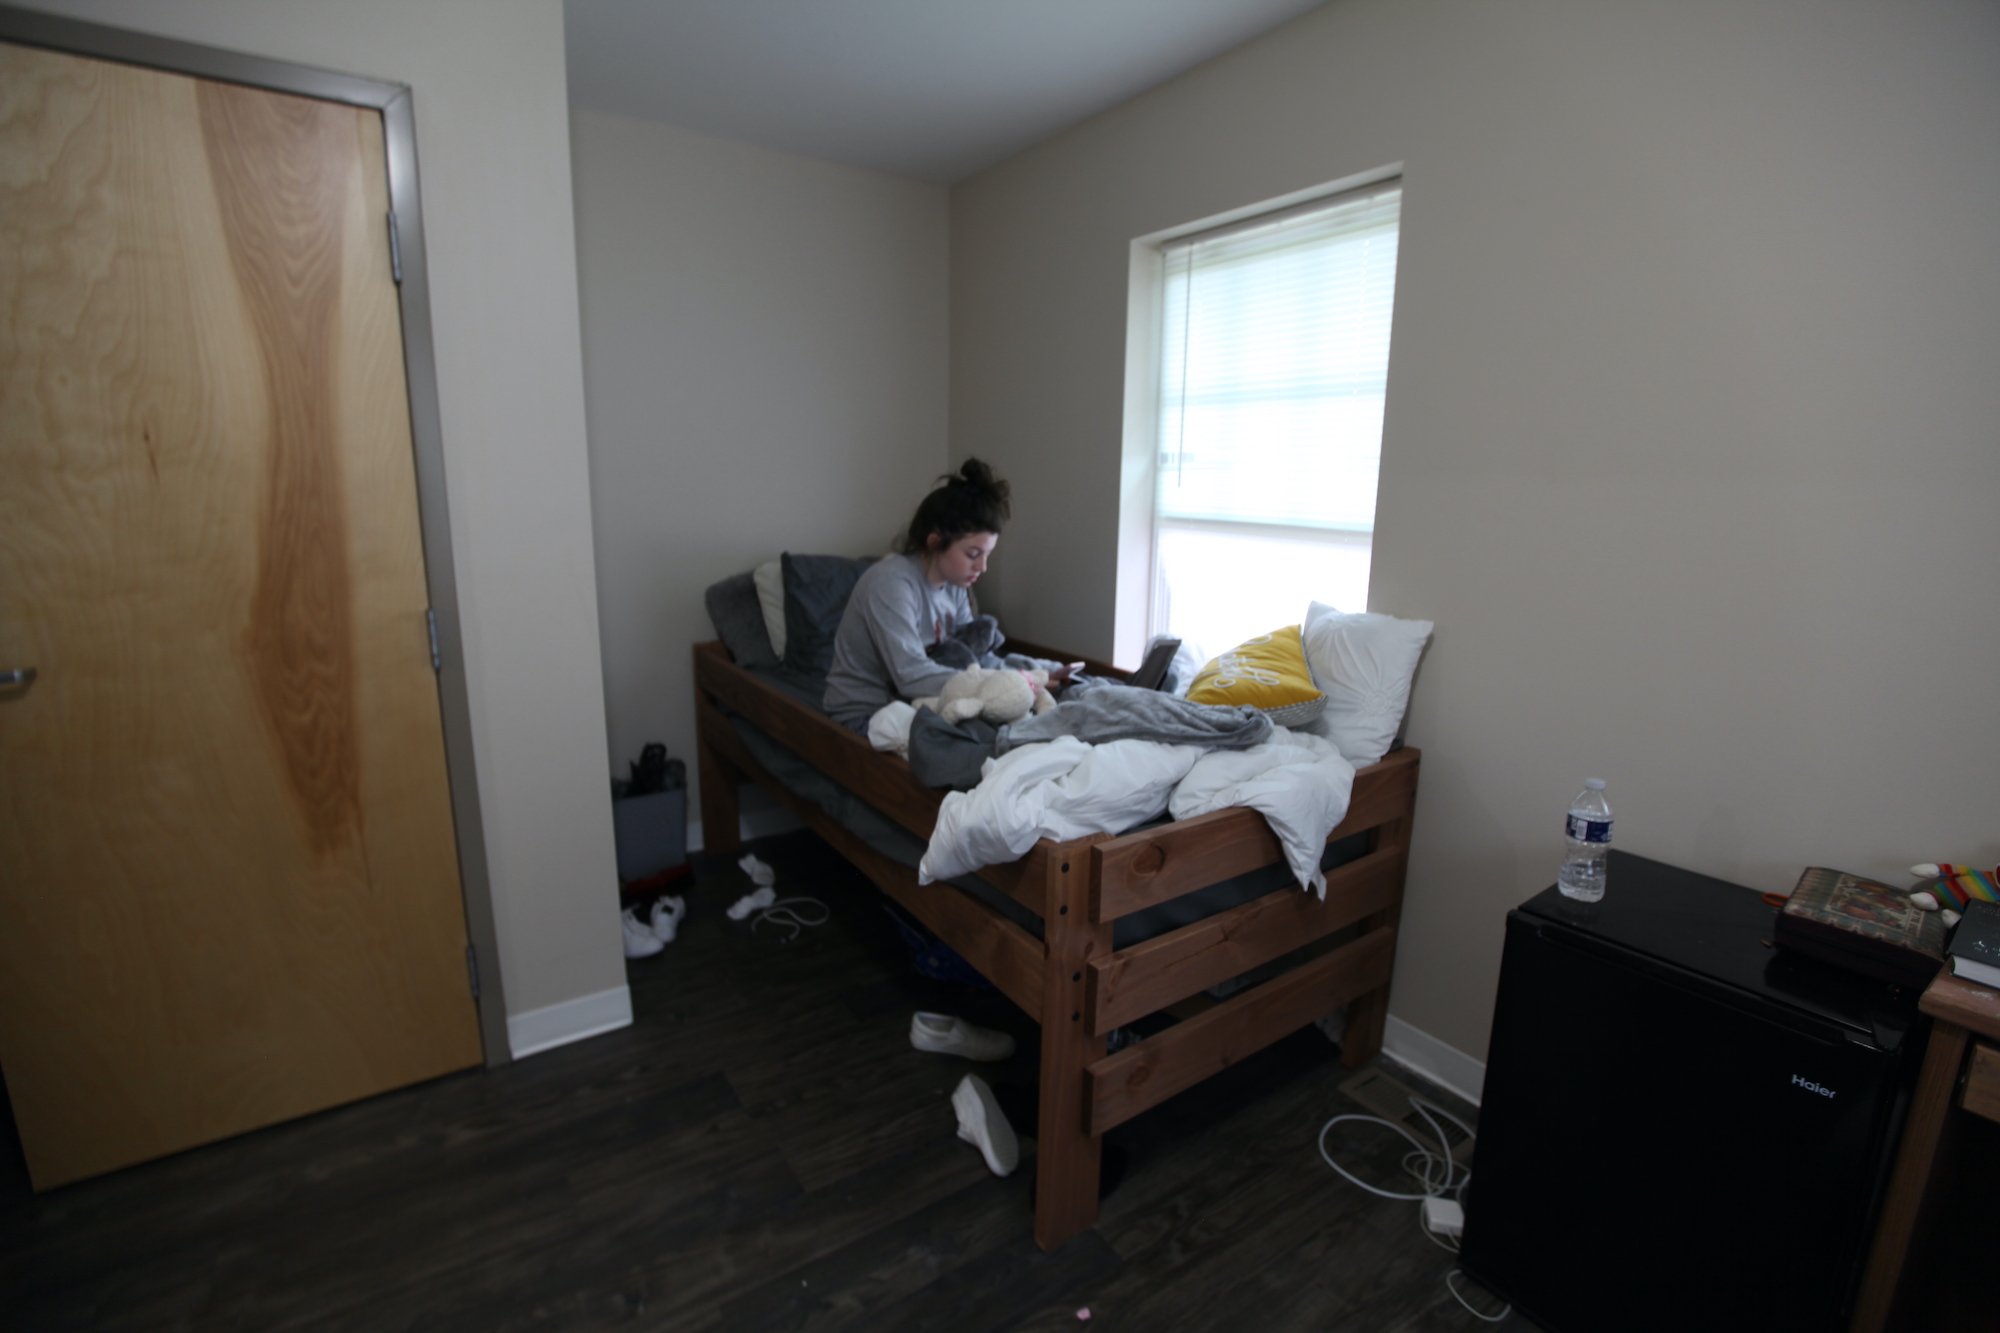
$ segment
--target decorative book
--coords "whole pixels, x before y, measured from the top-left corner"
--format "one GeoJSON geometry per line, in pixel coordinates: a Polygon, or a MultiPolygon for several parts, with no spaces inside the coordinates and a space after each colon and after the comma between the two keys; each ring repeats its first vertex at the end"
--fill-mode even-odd
{"type": "Polygon", "coordinates": [[[2000,987],[2000,905],[1981,901],[1967,902],[1965,913],[1954,931],[1949,951],[1954,975],[1992,987],[2000,987]]]}
{"type": "Polygon", "coordinates": [[[1920,988],[1931,982],[1943,964],[1945,928],[1939,914],[1914,906],[1907,892],[1863,877],[1824,867],[1807,868],[1778,915],[1772,938],[1777,946],[1891,983],[1920,988]]]}

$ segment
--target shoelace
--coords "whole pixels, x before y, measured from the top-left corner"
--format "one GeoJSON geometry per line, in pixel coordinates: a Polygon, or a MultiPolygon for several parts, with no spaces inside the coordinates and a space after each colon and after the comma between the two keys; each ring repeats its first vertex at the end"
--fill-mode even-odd
{"type": "Polygon", "coordinates": [[[780,942],[788,943],[795,939],[804,929],[824,925],[830,918],[830,909],[820,900],[807,896],[778,899],[770,906],[757,914],[752,920],[753,932],[768,921],[778,928],[789,927],[790,933],[784,936],[780,942]],[[810,914],[813,909],[817,910],[817,917],[810,914]]]}

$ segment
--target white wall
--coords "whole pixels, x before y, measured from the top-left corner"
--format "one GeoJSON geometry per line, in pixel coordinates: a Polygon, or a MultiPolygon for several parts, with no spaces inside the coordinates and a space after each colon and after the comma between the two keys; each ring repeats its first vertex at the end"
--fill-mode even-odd
{"type": "Polygon", "coordinates": [[[1453,3],[1448,0],[1341,0],[953,190],[952,454],[990,457],[1024,494],[988,595],[1011,630],[1083,650],[1109,649],[1113,614],[1128,249],[1134,237],[1400,161],[1406,194],[1371,605],[1438,622],[1409,727],[1426,756],[1393,1009],[1405,1021],[1483,1058],[1506,909],[1553,880],[1563,805],[1587,774],[1609,778],[1622,848],[1775,891],[1817,862],[1893,878],[1913,860],[2000,861],[2000,595],[2000,245],[2000,8],[1986,3],[1453,3]]]}
{"type": "Polygon", "coordinates": [[[943,187],[787,155],[644,121],[579,110],[572,119],[576,217],[607,714],[612,758],[620,773],[649,739],[694,765],[691,643],[714,637],[701,595],[712,582],[789,551],[858,554],[884,550],[946,462],[947,196],[943,187]]]}
{"type": "Polygon", "coordinates": [[[413,89],[445,456],[479,786],[508,1011],[514,1017],[624,991],[608,803],[576,288],[561,6],[529,0],[343,0],[338,5],[250,0],[44,0],[34,8],[223,48],[407,84],[413,89]]]}

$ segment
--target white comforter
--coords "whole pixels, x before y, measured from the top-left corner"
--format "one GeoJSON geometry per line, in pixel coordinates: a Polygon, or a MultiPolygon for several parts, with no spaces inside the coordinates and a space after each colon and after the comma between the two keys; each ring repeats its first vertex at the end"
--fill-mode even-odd
{"type": "MultiPolygon", "coordinates": [[[[923,884],[948,879],[1022,856],[1041,836],[1059,840],[1128,830],[1165,812],[1180,820],[1231,806],[1246,805],[1263,813],[1283,846],[1289,866],[1301,885],[1323,895],[1326,881],[1318,866],[1327,836],[1347,813],[1355,771],[1328,740],[1280,727],[1267,742],[1242,750],[1214,750],[1130,740],[1091,745],[1070,737],[1018,749],[984,764],[982,782],[971,791],[946,794],[918,877],[923,884]]],[[[878,748],[893,749],[893,723],[876,741],[878,748]]]]}

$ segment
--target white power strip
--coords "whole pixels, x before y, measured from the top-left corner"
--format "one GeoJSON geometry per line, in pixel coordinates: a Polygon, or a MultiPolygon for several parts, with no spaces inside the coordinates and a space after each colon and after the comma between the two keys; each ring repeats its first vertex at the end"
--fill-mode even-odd
{"type": "Polygon", "coordinates": [[[1444,1197],[1433,1196],[1423,1199],[1423,1221],[1426,1229],[1439,1236],[1456,1238],[1462,1234],[1464,1223],[1463,1207],[1457,1202],[1444,1197]]]}

